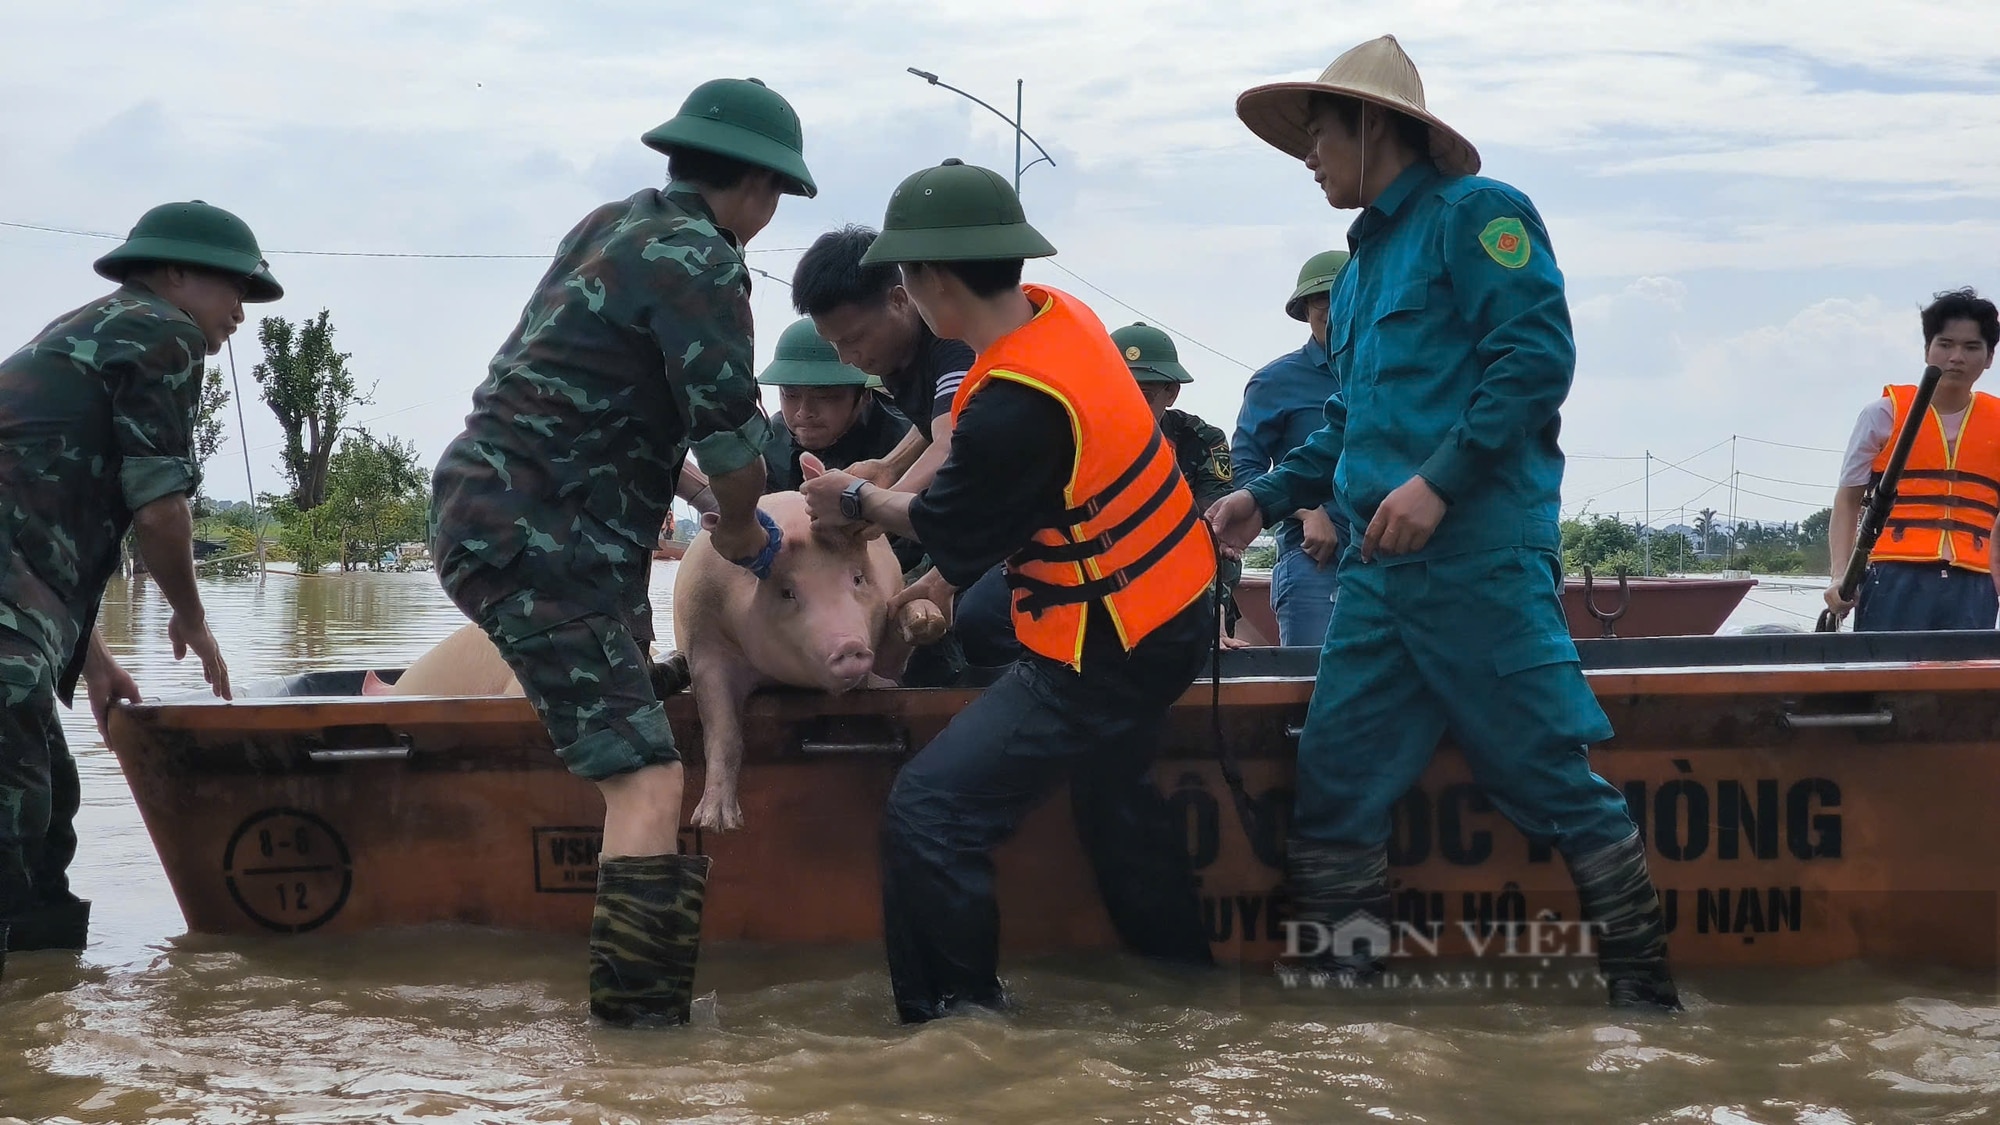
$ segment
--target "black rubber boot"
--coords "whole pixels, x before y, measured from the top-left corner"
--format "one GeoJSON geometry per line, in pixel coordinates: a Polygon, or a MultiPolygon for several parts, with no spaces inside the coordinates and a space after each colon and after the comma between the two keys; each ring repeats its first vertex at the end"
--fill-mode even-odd
{"type": "Polygon", "coordinates": [[[1659,897],[1647,870],[1643,841],[1636,830],[1623,841],[1575,857],[1564,853],[1580,897],[1584,920],[1598,923],[1599,965],[1607,979],[1610,1005],[1615,1008],[1649,1008],[1675,1012],[1683,1010],[1668,966],[1666,930],[1659,897]]]}
{"type": "Polygon", "coordinates": [[[649,664],[649,679],[658,698],[664,700],[687,689],[692,684],[687,657],[683,652],[673,651],[662,661],[649,664]]]}
{"type": "Polygon", "coordinates": [[[82,951],[86,948],[91,904],[88,900],[70,899],[36,906],[0,919],[0,932],[6,935],[0,942],[6,951],[21,952],[44,950],[82,951]]]}
{"type": "Polygon", "coordinates": [[[705,888],[711,864],[710,857],[674,854],[600,860],[597,896],[590,937],[590,1012],[595,1016],[617,1026],[686,1024],[690,1017],[705,888]]]}
{"type": "Polygon", "coordinates": [[[1286,866],[1292,921],[1301,924],[1288,930],[1298,936],[1287,944],[1302,955],[1279,963],[1280,973],[1325,974],[1347,984],[1367,983],[1383,973],[1392,916],[1386,869],[1386,847],[1351,848],[1295,837],[1289,841],[1286,866]]]}

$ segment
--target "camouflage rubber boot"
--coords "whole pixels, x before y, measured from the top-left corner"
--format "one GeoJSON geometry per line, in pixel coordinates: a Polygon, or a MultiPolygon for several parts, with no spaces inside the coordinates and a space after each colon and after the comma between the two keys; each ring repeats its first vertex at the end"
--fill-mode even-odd
{"type": "Polygon", "coordinates": [[[707,856],[671,855],[602,859],[590,938],[590,1012],[595,1016],[617,1026],[686,1024],[690,1017],[702,912],[711,860],[707,856]]]}
{"type": "Polygon", "coordinates": [[[1352,848],[1295,837],[1289,841],[1286,869],[1293,925],[1288,930],[1287,955],[1298,959],[1280,966],[1281,972],[1325,973],[1346,983],[1367,983],[1382,973],[1388,949],[1392,912],[1386,873],[1386,847],[1352,848]]]}
{"type": "Polygon", "coordinates": [[[1613,1008],[1655,1008],[1671,1011],[1683,1010],[1668,966],[1666,930],[1659,897],[1647,870],[1643,841],[1636,830],[1623,841],[1578,856],[1565,855],[1579,895],[1584,919],[1599,924],[1599,966],[1608,981],[1609,1002],[1613,1008]]]}

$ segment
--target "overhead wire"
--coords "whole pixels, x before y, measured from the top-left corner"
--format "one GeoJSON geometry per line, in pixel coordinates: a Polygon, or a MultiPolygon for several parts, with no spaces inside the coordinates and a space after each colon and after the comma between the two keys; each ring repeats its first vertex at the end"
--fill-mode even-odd
{"type": "MultiPolygon", "coordinates": [[[[548,253],[358,251],[301,249],[270,249],[266,255],[403,260],[546,260],[548,253]]],[[[1257,368],[1158,319],[1105,289],[1063,264],[1047,258],[1043,261],[1148,323],[1248,372],[1257,368]]],[[[1687,474],[1712,485],[1699,496],[1728,484],[1686,469],[1684,462],[1706,455],[1734,438],[1758,444],[1808,452],[1838,454],[1845,451],[1735,434],[1677,462],[1654,457],[1661,465],[1687,474]]],[[[99,239],[122,240],[125,236],[110,232],[0,219],[0,227],[99,239]]],[[[1602,490],[1564,507],[1575,510],[1600,498],[1645,482],[1651,473],[1602,490]]],[[[1817,503],[1744,488],[1737,484],[1738,493],[1798,506],[1813,506],[1817,503]]],[[[1624,461],[1649,460],[1643,455],[1571,454],[1573,460],[1624,461]]],[[[1738,476],[1795,487],[1819,487],[1813,484],[1739,471],[1738,476]]],[[[809,248],[801,246],[744,248],[744,253],[800,253],[809,248]]],[[[435,403],[438,399],[408,406],[363,420],[374,421],[435,403]]],[[[751,272],[790,288],[789,280],[758,267],[748,266],[751,272]]]]}

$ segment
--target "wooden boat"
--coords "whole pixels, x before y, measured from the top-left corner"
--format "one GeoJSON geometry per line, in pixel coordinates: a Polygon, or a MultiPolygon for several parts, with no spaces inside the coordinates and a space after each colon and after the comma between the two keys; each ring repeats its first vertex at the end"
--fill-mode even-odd
{"type": "MultiPolygon", "coordinates": [[[[1592,754],[1596,769],[1622,788],[1644,832],[1671,925],[1673,956],[1683,965],[1820,965],[1859,957],[1992,967],[2000,940],[2000,744],[2000,634],[1745,636],[1580,642],[1590,681],[1619,734],[1592,754]]],[[[583,934],[591,911],[602,807],[593,787],[566,774],[522,699],[358,697],[360,670],[298,676],[228,705],[204,698],[117,708],[109,735],[191,930],[209,934],[338,933],[440,922],[583,934]]],[[[749,704],[743,802],[749,828],[723,837],[684,830],[681,846],[716,857],[705,928],[708,941],[806,944],[878,942],[877,824],[897,766],[974,696],[968,689],[758,694],[749,704]]],[[[1295,744],[1318,655],[1310,650],[1254,649],[1225,654],[1220,721],[1261,814],[1254,838],[1239,824],[1210,745],[1209,683],[1199,681],[1175,707],[1156,778],[1184,828],[1219,956],[1266,963],[1282,946],[1280,874],[1295,744]]],[[[1442,953],[1460,952],[1490,922],[1576,915],[1562,862],[1509,827],[1448,749],[1398,807],[1391,856],[1399,920],[1448,925],[1442,953]]],[[[1038,810],[998,859],[1006,945],[1016,951],[1090,949],[1114,944],[1059,799],[1038,810]]],[[[691,698],[668,704],[683,744],[700,744],[691,698]]],[[[690,768],[689,808],[701,781],[690,768]]]]}
{"type": "Polygon", "coordinates": [[[688,544],[680,541],[662,538],[657,545],[653,556],[656,561],[679,561],[684,557],[688,544]]]}
{"type": "MultiPolygon", "coordinates": [[[[1600,614],[1612,617],[1611,627],[1619,638],[1710,635],[1719,631],[1756,581],[1750,578],[1692,578],[1634,577],[1626,580],[1629,597],[1622,594],[1618,578],[1601,578],[1592,583],[1574,577],[1566,580],[1563,603],[1572,636],[1580,640],[1607,637],[1605,620],[1589,611],[1593,599],[1600,614]]],[[[1250,571],[1244,574],[1234,594],[1241,616],[1235,635],[1257,646],[1276,645],[1278,638],[1276,618],[1270,604],[1269,572],[1250,571]]]]}

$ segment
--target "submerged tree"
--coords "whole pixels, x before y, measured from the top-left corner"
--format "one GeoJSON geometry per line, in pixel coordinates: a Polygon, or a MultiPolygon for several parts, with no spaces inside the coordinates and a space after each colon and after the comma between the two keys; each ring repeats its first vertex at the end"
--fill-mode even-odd
{"type": "Polygon", "coordinates": [[[371,396],[360,392],[346,364],[350,355],[335,351],[328,310],[322,309],[316,318],[301,321],[297,326],[279,316],[261,320],[258,334],[266,356],[252,371],[285,434],[283,464],[292,489],[290,498],[295,509],[303,513],[318,507],[326,498],[328,471],[343,423],[352,407],[369,403],[371,396]]]}

